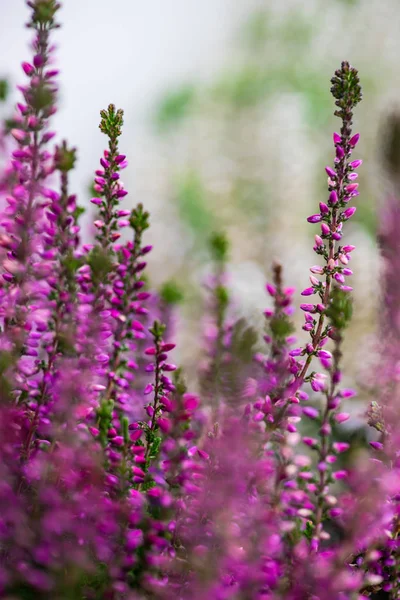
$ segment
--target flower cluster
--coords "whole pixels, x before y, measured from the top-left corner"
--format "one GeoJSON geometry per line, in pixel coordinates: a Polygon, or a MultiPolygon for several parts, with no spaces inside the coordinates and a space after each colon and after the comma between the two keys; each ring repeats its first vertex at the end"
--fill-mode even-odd
{"type": "Polygon", "coordinates": [[[168,281],[160,292],[152,291],[146,269],[151,246],[144,241],[151,218],[141,203],[132,209],[123,207],[128,193],[119,177],[128,163],[119,148],[124,112],[111,104],[101,112],[100,130],[109,140],[94,177],[95,237],[84,244],[78,222],[82,210],[69,186],[77,151],[65,140],[52,147],[51,117],[56,112],[57,90],[51,35],[58,25],[59,4],[54,0],[31,0],[29,28],[34,31],[33,59],[22,64],[27,83],[19,88],[23,97],[11,130],[13,145],[1,177],[0,268],[0,596],[11,599],[56,598],[127,600],[279,600],[364,600],[379,590],[393,600],[400,595],[400,439],[398,433],[399,364],[397,283],[400,270],[397,257],[400,214],[395,199],[388,202],[381,233],[386,310],[382,317],[382,360],[376,367],[374,397],[365,419],[376,435],[354,454],[341,426],[351,417],[344,406],[356,391],[341,386],[343,338],[352,313],[349,263],[354,246],[341,241],[356,208],[348,205],[358,196],[357,169],[363,161],[352,156],[360,137],[352,132],[353,110],[362,98],[358,72],[345,61],[332,77],[332,93],[342,128],[334,136],[334,167],[327,166],[327,198],[307,221],[321,226],[313,248],[321,263],[311,267],[310,285],[300,293],[309,300],[299,306],[304,313],[303,343],[297,342],[292,321],[296,290],[283,284],[283,267],[276,262],[267,292],[273,305],[264,312],[266,328],[261,340],[245,320],[234,321],[226,269],[229,243],[223,234],[213,234],[211,243],[214,271],[209,278],[203,363],[198,370],[199,396],[188,389],[185,375],[176,364],[172,307],[182,299],[179,289],[168,281]]]}

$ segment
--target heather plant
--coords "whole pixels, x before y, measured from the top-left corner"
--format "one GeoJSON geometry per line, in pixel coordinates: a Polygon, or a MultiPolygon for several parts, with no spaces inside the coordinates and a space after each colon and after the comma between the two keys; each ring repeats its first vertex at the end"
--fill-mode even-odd
{"type": "Polygon", "coordinates": [[[377,436],[351,460],[345,458],[352,446],[340,438],[341,427],[350,417],[344,405],[356,392],[342,385],[342,345],[352,313],[349,261],[355,246],[342,241],[347,222],[357,209],[349,204],[358,196],[357,170],[363,161],[353,155],[360,136],[352,130],[353,111],[362,98],[358,71],[344,61],[331,80],[340,131],[333,134],[334,164],[326,167],[328,193],[308,222],[320,226],[313,249],[320,262],[310,268],[310,285],[302,291],[305,341],[298,343],[292,321],[296,292],[285,284],[283,266],[276,262],[266,290],[272,305],[264,311],[263,350],[257,348],[257,334],[243,319],[235,320],[235,304],[227,278],[229,242],[223,233],[211,234],[212,272],[208,278],[204,317],[203,363],[198,367],[198,379],[191,382],[174,362],[175,313],[183,294],[175,282],[166,282],[159,292],[153,290],[146,269],[151,246],[145,243],[151,217],[142,204],[124,209],[125,188],[119,176],[128,163],[119,146],[124,112],[111,104],[101,112],[100,129],[109,141],[94,177],[95,237],[83,241],[79,221],[82,210],[70,188],[70,173],[76,163],[76,150],[65,140],[52,145],[51,119],[57,108],[57,70],[53,68],[53,33],[58,27],[60,5],[53,0],[30,0],[34,57],[21,65],[27,79],[10,133],[14,139],[1,176],[0,402],[0,597],[11,599],[94,599],[297,600],[362,600],[382,591],[390,599],[399,598],[399,500],[400,496],[398,416],[398,233],[400,215],[397,200],[391,197],[381,215],[382,277],[386,308],[382,313],[381,357],[371,378],[375,388],[365,420],[377,436]]]}

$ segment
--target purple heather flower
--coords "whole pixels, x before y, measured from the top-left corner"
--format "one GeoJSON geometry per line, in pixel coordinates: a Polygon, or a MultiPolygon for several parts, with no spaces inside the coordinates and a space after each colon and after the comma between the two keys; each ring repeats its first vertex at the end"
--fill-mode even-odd
{"type": "Polygon", "coordinates": [[[360,134],[358,133],[356,134],[350,138],[349,143],[350,146],[354,148],[357,144],[359,140],[360,136],[360,134]]]}
{"type": "Polygon", "coordinates": [[[331,229],[330,231],[330,227],[325,223],[321,223],[321,229],[322,235],[326,235],[324,236],[330,235],[331,229]]]}
{"type": "Polygon", "coordinates": [[[346,220],[352,217],[356,211],[356,207],[349,207],[348,209],[344,210],[342,214],[341,213],[341,218],[346,220]]]}
{"type": "Polygon", "coordinates": [[[333,141],[335,145],[343,143],[342,142],[342,137],[339,133],[335,132],[333,134],[333,141]]]}
{"type": "Polygon", "coordinates": [[[307,218],[307,221],[310,223],[316,223],[320,222],[322,218],[320,214],[314,214],[307,218]]]}
{"type": "Polygon", "coordinates": [[[301,293],[302,296],[309,296],[315,294],[315,291],[313,287],[308,288],[304,289],[301,293]]]}
{"type": "Polygon", "coordinates": [[[319,411],[313,407],[309,406],[306,406],[302,408],[302,410],[303,414],[312,419],[315,419],[319,417],[319,411]]]}
{"type": "Polygon", "coordinates": [[[316,309],[314,305],[312,304],[301,304],[300,307],[303,311],[311,313],[316,311],[316,309]]]}
{"type": "Polygon", "coordinates": [[[344,413],[339,413],[335,414],[334,419],[335,419],[337,423],[342,423],[346,421],[350,418],[350,414],[348,413],[342,412],[344,413]]]}
{"type": "Polygon", "coordinates": [[[340,160],[344,158],[345,154],[343,147],[339,145],[337,145],[336,148],[336,157],[340,160]]]}
{"type": "Polygon", "coordinates": [[[330,211],[328,207],[325,203],[321,202],[320,202],[319,206],[321,214],[324,215],[326,215],[330,213],[330,211]]]}
{"type": "Polygon", "coordinates": [[[326,165],[325,170],[326,172],[330,178],[334,179],[336,176],[336,172],[331,167],[327,166],[326,165]]]}
{"type": "Polygon", "coordinates": [[[330,193],[329,198],[329,203],[332,205],[336,205],[338,201],[338,196],[336,191],[334,190],[333,189],[330,193]]]}
{"type": "Polygon", "coordinates": [[[361,159],[357,159],[359,160],[352,161],[349,165],[350,168],[355,169],[359,167],[362,163],[363,161],[361,159]]]}

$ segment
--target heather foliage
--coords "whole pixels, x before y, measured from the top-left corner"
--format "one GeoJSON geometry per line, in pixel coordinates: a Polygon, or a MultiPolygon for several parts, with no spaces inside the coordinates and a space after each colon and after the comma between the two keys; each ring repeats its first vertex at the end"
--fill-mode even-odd
{"type": "Polygon", "coordinates": [[[91,243],[83,243],[78,219],[82,211],[69,187],[69,173],[74,167],[76,150],[63,140],[54,146],[51,119],[57,108],[58,71],[53,67],[52,31],[58,28],[60,5],[53,0],[31,0],[30,6],[34,56],[22,65],[25,78],[16,114],[4,125],[1,148],[8,155],[1,178],[0,399],[0,597],[10,599],[71,599],[318,600],[362,600],[380,592],[393,599],[400,597],[399,506],[400,495],[398,414],[399,374],[398,254],[400,215],[396,198],[391,198],[382,214],[380,236],[386,311],[382,311],[380,359],[371,376],[371,404],[365,419],[376,434],[370,446],[351,454],[351,444],[343,439],[343,424],[351,417],[344,407],[356,392],[342,385],[342,344],[352,312],[349,262],[355,246],[341,241],[347,224],[357,210],[352,204],[358,195],[357,170],[363,161],[353,156],[360,136],[352,130],[353,111],[362,98],[357,70],[344,61],[330,82],[341,129],[333,134],[334,166],[327,166],[327,197],[307,220],[318,227],[314,248],[318,264],[311,266],[310,284],[302,291],[305,343],[297,345],[292,322],[296,290],[285,285],[282,265],[274,264],[272,281],[265,286],[273,307],[265,310],[264,352],[257,351],[258,335],[244,320],[235,321],[227,265],[229,246],[225,234],[209,232],[213,270],[206,282],[203,353],[197,380],[187,384],[185,374],[172,362],[175,315],[182,293],[171,281],[158,293],[151,291],[145,271],[150,247],[145,240],[151,217],[141,204],[130,210],[122,207],[127,192],[119,176],[128,163],[119,146],[124,112],[111,104],[101,112],[100,130],[108,140],[92,185],[96,234],[91,243]]]}

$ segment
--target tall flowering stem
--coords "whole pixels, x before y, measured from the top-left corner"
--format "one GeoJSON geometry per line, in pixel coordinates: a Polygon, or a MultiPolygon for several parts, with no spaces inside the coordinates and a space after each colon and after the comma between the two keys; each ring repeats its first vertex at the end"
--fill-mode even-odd
{"type": "Polygon", "coordinates": [[[321,535],[324,536],[322,526],[325,509],[329,511],[329,516],[333,517],[341,515],[341,509],[332,508],[332,496],[329,497],[329,503],[326,499],[329,483],[334,479],[340,479],[346,477],[347,473],[343,470],[339,470],[333,473],[331,465],[336,462],[337,454],[347,448],[333,442],[331,438],[332,428],[332,417],[336,423],[343,423],[349,418],[349,414],[344,412],[334,412],[340,405],[342,397],[352,393],[348,390],[337,393],[337,387],[341,379],[340,362],[342,357],[341,346],[343,339],[343,332],[352,315],[352,306],[351,299],[346,291],[341,290],[337,284],[332,290],[330,302],[326,313],[330,323],[329,336],[334,342],[334,349],[332,353],[332,360],[326,357],[321,359],[329,371],[329,383],[325,393],[326,401],[320,429],[320,443],[315,449],[318,454],[318,479],[315,493],[317,501],[317,507],[314,524],[315,532],[313,539],[313,544],[316,548],[321,535]]]}
{"type": "MultiPolygon", "coordinates": [[[[297,395],[303,382],[310,381],[313,391],[325,393],[326,399],[320,429],[320,442],[310,438],[303,440],[318,452],[318,477],[313,487],[317,502],[317,507],[314,523],[315,528],[311,546],[317,548],[322,532],[322,523],[328,491],[328,484],[332,477],[338,479],[346,476],[345,471],[338,471],[332,476],[330,466],[336,459],[330,439],[332,418],[341,423],[349,417],[346,413],[333,414],[340,404],[342,394],[336,390],[340,381],[341,333],[348,320],[349,305],[345,297],[352,289],[346,282],[346,277],[353,274],[347,266],[353,246],[337,246],[343,235],[343,225],[356,211],[355,207],[347,207],[350,200],[358,194],[355,169],[361,164],[362,160],[351,160],[351,154],[359,139],[359,134],[352,135],[352,124],[353,110],[362,97],[357,70],[344,61],[331,80],[332,86],[331,90],[337,109],[334,114],[342,120],[341,132],[333,134],[335,149],[335,168],[327,167],[329,196],[327,203],[320,202],[320,213],[309,216],[308,223],[321,223],[321,235],[315,235],[314,251],[324,259],[325,266],[311,266],[310,286],[301,292],[304,297],[319,295],[319,302],[301,304],[301,308],[305,313],[305,324],[303,329],[310,333],[311,341],[305,347],[291,351],[291,356],[306,356],[305,361],[297,361],[297,373],[288,389],[290,394],[297,395]],[[329,373],[328,382],[326,373],[313,373],[306,375],[314,357],[318,358],[321,364],[329,373]],[[334,339],[335,347],[333,355],[323,347],[330,339],[334,339]],[[323,275],[322,282],[315,275],[323,275]]],[[[302,412],[311,419],[319,419],[319,411],[312,407],[305,407],[302,412]]]]}
{"type": "Polygon", "coordinates": [[[216,417],[223,393],[222,369],[224,360],[227,358],[226,339],[228,335],[227,312],[229,305],[229,294],[226,284],[226,265],[229,248],[229,243],[225,234],[216,232],[211,237],[209,243],[214,266],[214,272],[208,281],[211,294],[208,300],[210,323],[208,330],[207,348],[208,360],[202,380],[202,390],[205,397],[211,405],[214,417],[216,417]]]}
{"type": "MultiPolygon", "coordinates": [[[[94,188],[101,198],[93,198],[91,202],[100,206],[100,219],[95,221],[94,223],[98,230],[97,239],[100,245],[105,249],[110,248],[111,244],[119,238],[120,234],[117,230],[121,225],[118,221],[118,215],[115,209],[121,199],[127,194],[120,182],[120,177],[119,170],[125,166],[125,156],[118,153],[118,140],[122,132],[123,118],[123,111],[110,104],[107,110],[101,110],[101,121],[99,127],[102,132],[108,137],[109,143],[109,150],[104,152],[104,157],[100,159],[101,167],[96,173],[94,188]]],[[[125,226],[124,222],[121,226],[125,226]]]]}
{"type": "Polygon", "coordinates": [[[361,160],[351,160],[351,154],[359,139],[359,134],[352,135],[352,125],[353,109],[362,98],[357,70],[350,66],[348,62],[344,62],[331,80],[332,84],[331,92],[336,100],[337,109],[334,114],[342,120],[341,133],[334,133],[333,138],[336,151],[335,168],[327,166],[329,198],[327,203],[320,202],[320,213],[312,215],[306,220],[310,223],[321,223],[321,235],[316,235],[314,249],[317,254],[323,257],[326,263],[324,267],[317,266],[311,267],[310,287],[303,290],[302,296],[318,295],[321,301],[314,304],[302,304],[301,308],[305,313],[307,329],[310,333],[312,343],[307,346],[303,353],[307,356],[305,363],[301,366],[296,377],[295,389],[305,380],[313,356],[321,357],[321,348],[329,333],[329,326],[325,325],[327,309],[330,301],[333,283],[336,281],[342,291],[350,292],[352,288],[345,283],[345,277],[353,274],[347,267],[353,246],[348,245],[336,247],[336,243],[341,240],[343,224],[354,215],[356,207],[346,207],[350,200],[358,194],[358,183],[353,183],[357,176],[354,170],[362,164],[361,160]],[[314,275],[323,275],[324,281],[319,281],[314,275]]]}
{"type": "Polygon", "coordinates": [[[49,331],[44,348],[46,356],[40,363],[42,375],[39,387],[39,394],[36,400],[36,407],[25,443],[22,455],[25,460],[29,457],[30,450],[39,421],[39,413],[42,406],[49,403],[51,396],[50,390],[55,384],[57,377],[57,359],[64,355],[70,355],[74,353],[73,344],[74,332],[72,311],[76,301],[76,288],[74,278],[75,252],[79,243],[79,227],[76,221],[79,211],[76,205],[76,196],[69,195],[68,174],[74,167],[76,156],[76,150],[68,147],[65,140],[61,146],[56,148],[54,159],[54,169],[60,173],[61,187],[61,194],[48,190],[51,202],[46,215],[49,223],[46,227],[45,246],[41,256],[53,266],[52,273],[47,267],[47,276],[51,291],[48,299],[51,312],[49,319],[49,331]]]}
{"type": "Polygon", "coordinates": [[[176,366],[166,362],[168,352],[172,350],[176,345],[163,342],[163,336],[165,329],[165,325],[156,320],[153,325],[149,330],[153,338],[153,345],[145,350],[145,354],[152,357],[154,362],[150,371],[154,371],[154,382],[147,385],[145,391],[145,395],[153,393],[153,401],[147,405],[146,410],[150,420],[148,423],[142,423],[145,430],[146,443],[145,458],[146,462],[145,466],[147,470],[152,462],[158,454],[161,440],[156,434],[158,429],[166,433],[170,431],[171,425],[170,421],[162,416],[170,402],[168,397],[169,393],[175,391],[175,386],[169,377],[165,375],[165,372],[171,372],[176,370],[176,366]]]}
{"type": "MultiPolygon", "coordinates": [[[[118,263],[116,267],[113,282],[113,295],[110,301],[112,308],[112,315],[116,322],[113,341],[114,347],[109,363],[109,370],[112,375],[109,379],[105,396],[108,399],[113,396],[115,389],[127,389],[127,381],[124,375],[131,377],[130,373],[136,368],[136,364],[129,363],[126,357],[127,346],[133,338],[144,338],[144,325],[137,318],[148,313],[142,304],[151,295],[143,289],[144,283],[141,276],[147,264],[142,258],[151,250],[151,246],[143,246],[142,241],[143,233],[149,228],[149,213],[143,209],[143,205],[139,204],[130,214],[129,223],[134,232],[134,240],[116,248],[117,258],[118,263]]],[[[124,404],[124,396],[119,398],[124,404]]]]}
{"type": "Polygon", "coordinates": [[[41,271],[42,261],[38,259],[43,247],[42,236],[45,230],[44,207],[47,190],[43,187],[47,177],[52,172],[51,155],[45,148],[47,143],[54,137],[55,133],[48,130],[49,119],[55,111],[56,87],[53,80],[59,71],[50,68],[51,57],[49,39],[51,31],[59,26],[54,19],[60,5],[52,0],[27,2],[31,9],[31,19],[27,26],[35,31],[33,46],[34,52],[32,63],[24,62],[21,67],[28,78],[28,84],[20,87],[25,102],[17,104],[19,114],[11,133],[19,146],[13,153],[12,167],[14,176],[9,178],[10,187],[2,222],[3,232],[1,245],[8,253],[2,264],[3,288],[0,292],[2,296],[10,289],[14,290],[2,304],[2,315],[4,330],[13,346],[15,357],[25,353],[23,349],[26,338],[26,321],[35,321],[34,315],[27,312],[27,301],[37,299],[40,306],[36,313],[38,317],[43,304],[39,281],[45,279],[41,271]],[[18,327],[13,326],[17,322],[18,327]]]}
{"type": "MultiPolygon", "coordinates": [[[[266,394],[270,407],[266,414],[266,421],[270,430],[276,430],[282,426],[284,417],[291,403],[298,403],[297,397],[292,396],[288,400],[285,396],[285,392],[292,378],[292,369],[296,362],[289,351],[290,346],[295,339],[291,335],[295,329],[289,317],[293,314],[292,298],[295,288],[285,288],[283,284],[282,266],[276,262],[273,267],[273,278],[272,283],[267,283],[266,290],[273,300],[273,308],[263,311],[267,321],[267,332],[263,339],[270,347],[269,358],[261,360],[266,375],[259,383],[259,390],[262,394],[266,394]]],[[[256,354],[256,359],[260,358],[256,354]]]]}
{"type": "MultiPolygon", "coordinates": [[[[118,278],[118,260],[115,255],[116,251],[114,244],[121,235],[116,229],[130,224],[124,219],[130,212],[117,209],[120,199],[128,194],[120,180],[119,171],[127,166],[126,157],[118,153],[118,141],[122,132],[123,118],[123,111],[110,104],[107,110],[100,111],[101,119],[99,128],[108,138],[108,148],[100,159],[101,168],[95,171],[94,188],[98,195],[90,201],[98,207],[100,219],[95,220],[94,224],[98,230],[96,238],[98,243],[91,251],[87,260],[91,273],[82,290],[92,304],[92,331],[89,338],[97,337],[100,345],[92,350],[98,364],[97,372],[99,377],[98,391],[104,392],[99,400],[97,411],[97,424],[103,444],[107,444],[107,431],[111,423],[114,400],[113,396],[115,371],[109,368],[112,355],[111,341],[113,334],[114,318],[120,316],[118,309],[113,315],[113,291],[118,301],[120,282],[118,278]],[[102,384],[107,377],[106,385],[102,384]]],[[[118,341],[114,347],[118,347],[118,341]]]]}

